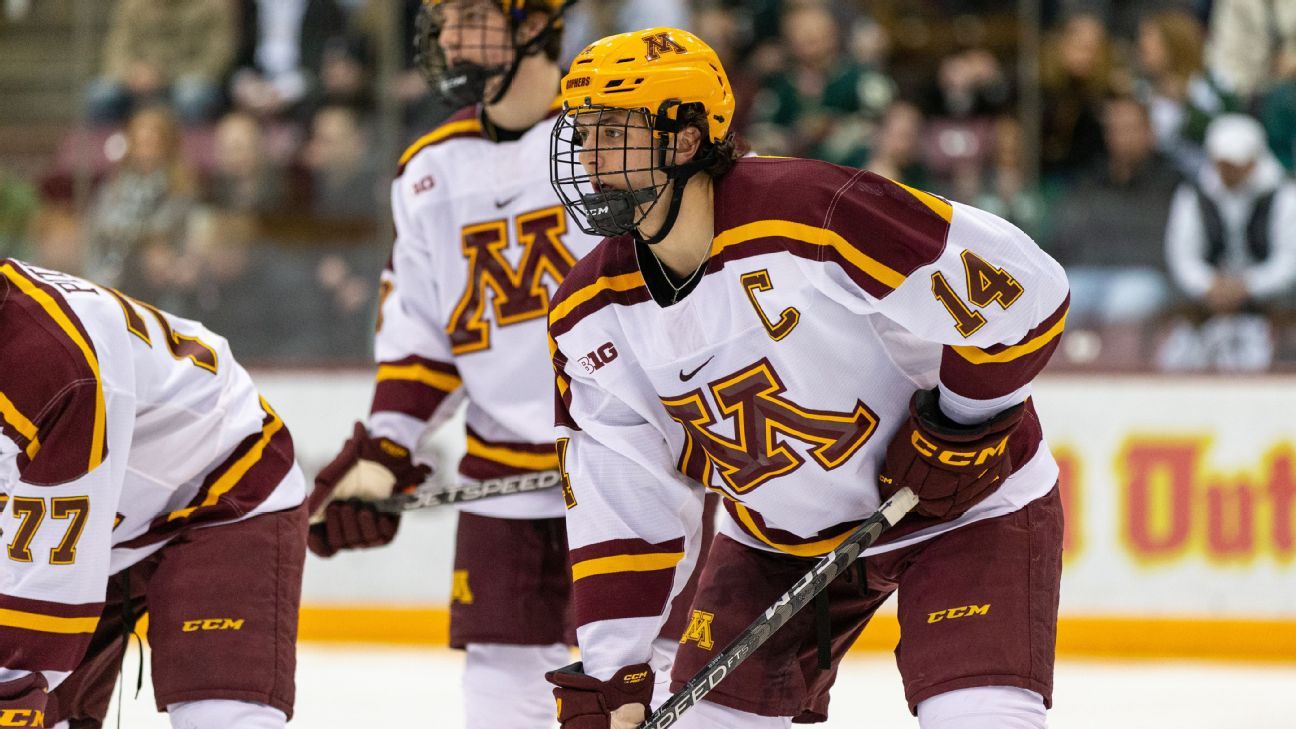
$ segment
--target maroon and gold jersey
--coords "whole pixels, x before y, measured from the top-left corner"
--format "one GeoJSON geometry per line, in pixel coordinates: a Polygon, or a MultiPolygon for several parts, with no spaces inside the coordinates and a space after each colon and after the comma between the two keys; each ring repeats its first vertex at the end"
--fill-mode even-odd
{"type": "MultiPolygon", "coordinates": [[[[546,317],[552,295],[575,262],[599,242],[574,225],[548,182],[549,121],[542,121],[510,142],[491,138],[475,107],[466,109],[414,144],[404,155],[392,192],[396,237],[391,262],[382,278],[383,294],[375,351],[378,367],[376,388],[368,423],[370,431],[413,449],[423,435],[442,424],[466,398],[466,454],[459,464],[460,475],[468,481],[557,468],[552,429],[551,375],[546,340],[546,317]]],[[[538,518],[562,516],[562,496],[551,490],[493,498],[463,508],[476,514],[506,518],[538,518]]]]}
{"type": "MultiPolygon", "coordinates": [[[[557,379],[558,450],[568,476],[567,513],[579,638],[587,672],[604,679],[620,667],[644,661],[670,599],[687,578],[694,563],[703,485],[725,497],[721,532],[753,548],[811,557],[828,552],[880,505],[875,476],[916,389],[938,386],[945,414],[963,423],[979,422],[1030,397],[1031,383],[1057,345],[1067,312],[1068,288],[1062,268],[1021,231],[991,214],[922,192],[867,172],[808,160],[746,158],[715,185],[715,228],[710,257],[695,287],[679,299],[646,246],[627,238],[608,239],[576,266],[556,296],[549,320],[557,379]]],[[[958,520],[939,523],[910,516],[873,551],[893,549],[976,521],[1015,511],[1051,490],[1059,474],[1029,403],[1026,418],[1008,443],[1015,471],[996,491],[958,520]]]]}
{"type": "Polygon", "coordinates": [[[294,507],[302,502],[306,488],[293,457],[293,443],[281,419],[257,393],[247,373],[231,357],[226,341],[195,322],[169,315],[145,303],[72,276],[0,258],[0,531],[4,536],[0,573],[0,681],[40,670],[53,687],[81,660],[101,613],[108,576],[144,559],[182,531],[294,507]]]}

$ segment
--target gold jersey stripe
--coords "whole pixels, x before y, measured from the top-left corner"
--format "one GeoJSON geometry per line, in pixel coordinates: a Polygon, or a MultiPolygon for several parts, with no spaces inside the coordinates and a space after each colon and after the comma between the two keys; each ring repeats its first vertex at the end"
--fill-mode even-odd
{"type": "Polygon", "coordinates": [[[482,132],[482,126],[480,120],[474,118],[446,124],[421,137],[408,147],[399,160],[399,165],[404,165],[416,154],[424,148],[455,134],[482,132]]]}
{"type": "Polygon", "coordinates": [[[783,237],[818,246],[830,247],[854,266],[882,284],[895,289],[904,283],[905,276],[864,253],[844,239],[840,234],[828,229],[786,220],[760,220],[723,231],[713,242],[712,256],[717,255],[726,248],[755,239],[769,237],[783,237]]]}
{"type": "Polygon", "coordinates": [[[467,454],[512,467],[530,470],[552,470],[558,468],[558,460],[556,452],[550,453],[536,453],[513,450],[506,447],[489,445],[470,434],[467,438],[467,454]]]}
{"type": "Polygon", "coordinates": [[[610,277],[601,277],[594,282],[578,290],[550,310],[549,319],[551,326],[565,317],[581,305],[591,300],[603,291],[625,292],[646,285],[642,272],[635,271],[610,277]]]}
{"type": "Polygon", "coordinates": [[[965,359],[973,364],[1000,364],[1012,361],[1036,352],[1061,334],[1065,327],[1067,315],[1063,315],[1055,324],[1046,331],[1030,341],[1010,347],[999,352],[991,354],[980,348],[968,346],[952,346],[953,350],[965,359]]]}
{"type": "Polygon", "coordinates": [[[283,428],[283,422],[264,398],[260,398],[260,403],[269,418],[263,427],[261,436],[255,444],[226,470],[212,485],[203,501],[197,507],[189,507],[175,511],[168,515],[167,521],[185,518],[198,509],[215,505],[222,496],[233,488],[262,457],[265,449],[276,433],[283,428]]]}
{"type": "Polygon", "coordinates": [[[907,191],[933,211],[947,223],[950,223],[952,219],[952,205],[946,201],[934,195],[908,186],[896,181],[892,180],[892,182],[907,191]]]}
{"type": "Polygon", "coordinates": [[[50,633],[69,634],[94,633],[97,627],[99,616],[74,618],[53,616],[10,609],[0,609],[0,626],[50,633]]]}
{"type": "Polygon", "coordinates": [[[591,559],[576,563],[572,567],[572,577],[573,581],[593,576],[625,572],[647,572],[674,568],[684,557],[684,552],[629,555],[620,555],[591,559]]]}
{"type": "Polygon", "coordinates": [[[378,382],[389,381],[409,381],[421,383],[445,392],[451,392],[462,385],[462,379],[454,375],[437,371],[424,365],[418,364],[408,365],[383,365],[379,366],[376,378],[378,382]]]}
{"type": "Polygon", "coordinates": [[[750,533],[769,546],[782,552],[796,556],[805,557],[818,557],[826,554],[839,546],[855,531],[853,527],[838,535],[814,542],[794,545],[778,543],[768,538],[756,524],[749,511],[740,503],[734,502],[735,509],[742,524],[746,527],[750,533]]]}
{"type": "Polygon", "coordinates": [[[95,411],[91,445],[87,470],[92,471],[102,463],[106,446],[106,409],[101,376],[96,354],[93,349],[60,305],[47,293],[21,273],[10,262],[0,267],[0,272],[17,286],[19,290],[38,303],[82,353],[95,378],[95,411]]]}
{"type": "Polygon", "coordinates": [[[40,444],[37,427],[17,409],[15,405],[0,391],[0,416],[14,428],[25,438],[29,441],[25,451],[29,459],[34,459],[40,449],[40,444]]]}

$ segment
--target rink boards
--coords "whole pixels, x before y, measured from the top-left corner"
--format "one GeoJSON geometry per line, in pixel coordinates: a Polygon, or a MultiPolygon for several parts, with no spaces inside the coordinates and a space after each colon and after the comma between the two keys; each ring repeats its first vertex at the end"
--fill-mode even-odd
{"type": "MultiPolygon", "coordinates": [[[[1047,378],[1036,385],[1036,401],[1048,441],[1062,468],[1068,525],[1058,650],[1068,655],[1210,657],[1296,661],[1296,417],[1296,378],[1263,377],[1248,379],[1068,376],[1047,378]]],[[[308,563],[301,632],[305,639],[445,644],[454,517],[448,510],[407,516],[397,541],[389,548],[308,563]]],[[[365,372],[277,371],[253,373],[292,431],[300,460],[310,474],[326,463],[349,433],[351,422],[366,411],[373,384],[365,372]]],[[[863,636],[859,648],[891,650],[899,636],[895,619],[883,614],[863,636]]],[[[427,444],[451,464],[463,448],[456,422],[427,444]]]]}

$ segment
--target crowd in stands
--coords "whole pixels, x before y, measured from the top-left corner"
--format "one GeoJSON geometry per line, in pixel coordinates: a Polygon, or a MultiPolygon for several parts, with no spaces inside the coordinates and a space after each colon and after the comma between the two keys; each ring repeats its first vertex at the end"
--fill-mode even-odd
{"type": "MultiPolygon", "coordinates": [[[[1067,333],[1055,367],[1182,371],[1263,371],[1296,365],[1296,32],[1296,3],[1270,0],[1041,0],[1039,43],[1028,43],[1015,3],[966,0],[607,0],[579,3],[567,18],[566,58],[594,37],[630,28],[677,24],[693,28],[721,54],[739,103],[734,125],[757,153],[808,156],[859,167],[1000,214],[1030,233],[1068,269],[1073,292],[1067,333]]],[[[226,332],[249,361],[358,361],[366,357],[379,271],[390,247],[386,194],[398,149],[452,112],[427,91],[409,44],[421,0],[116,0],[94,78],[84,93],[86,127],[71,132],[45,174],[27,180],[0,167],[0,252],[87,274],[226,332]],[[383,62],[392,26],[400,29],[396,67],[383,62]],[[388,149],[378,143],[383,127],[399,130],[388,149]],[[92,190],[83,204],[73,204],[82,179],[92,190]]]]}

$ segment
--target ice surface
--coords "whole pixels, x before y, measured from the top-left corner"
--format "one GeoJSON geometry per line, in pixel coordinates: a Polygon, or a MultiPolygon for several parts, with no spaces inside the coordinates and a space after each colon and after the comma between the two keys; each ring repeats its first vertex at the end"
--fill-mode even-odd
{"type": "MultiPolygon", "coordinates": [[[[1296,726],[1296,663],[1272,666],[1247,664],[1063,661],[1057,667],[1055,705],[1049,716],[1051,729],[1291,729],[1296,726]]],[[[461,654],[447,650],[311,645],[299,648],[297,714],[290,726],[305,729],[339,729],[357,726],[391,726],[460,729],[459,684],[461,654]]],[[[917,722],[905,708],[899,676],[889,655],[848,658],[837,681],[827,729],[917,729],[917,722]]],[[[138,656],[133,647],[124,666],[129,678],[121,725],[125,729],[163,729],[170,726],[164,714],[155,713],[146,669],[145,688],[138,700],[131,699],[138,656]]],[[[106,725],[115,726],[115,706],[106,725]]]]}

